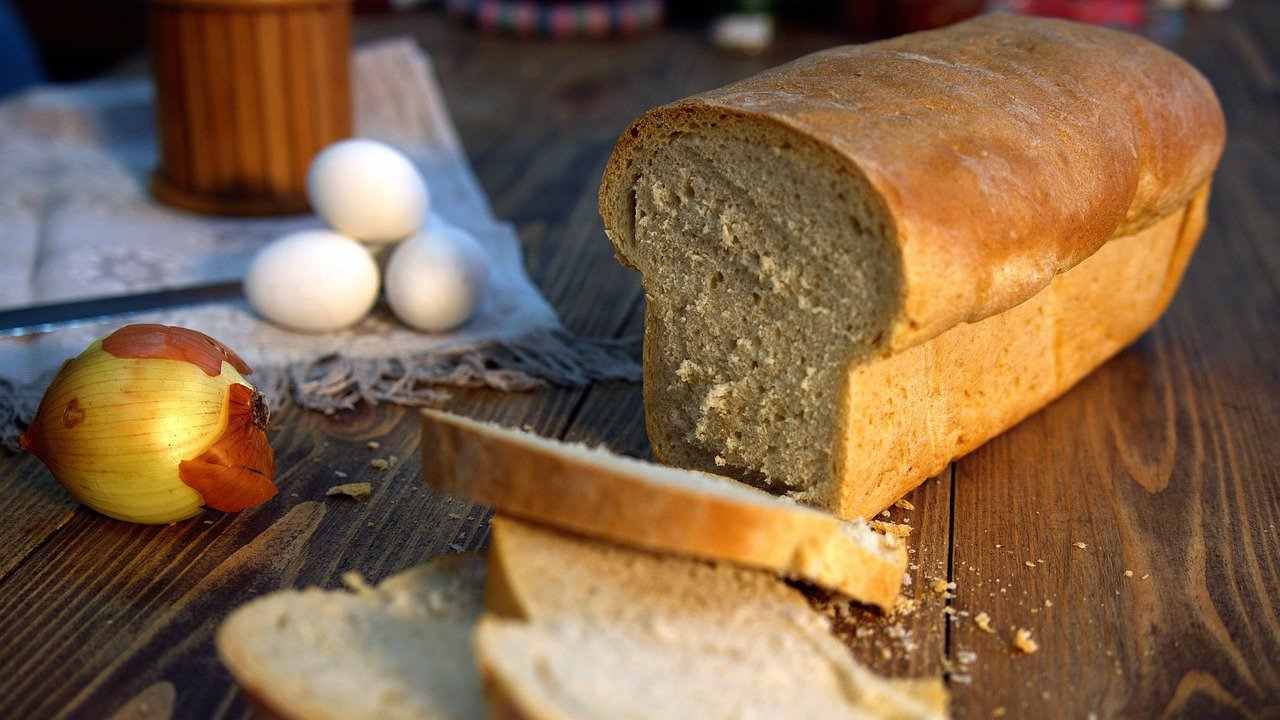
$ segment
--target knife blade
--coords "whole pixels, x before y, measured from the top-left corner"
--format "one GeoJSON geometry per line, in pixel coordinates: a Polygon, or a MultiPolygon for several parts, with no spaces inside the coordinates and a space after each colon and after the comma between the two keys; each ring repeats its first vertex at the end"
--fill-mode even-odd
{"type": "Polygon", "coordinates": [[[211,284],[125,295],[101,297],[0,310],[0,337],[19,337],[49,332],[117,317],[124,317],[150,311],[239,299],[243,296],[242,285],[238,280],[211,284]]]}

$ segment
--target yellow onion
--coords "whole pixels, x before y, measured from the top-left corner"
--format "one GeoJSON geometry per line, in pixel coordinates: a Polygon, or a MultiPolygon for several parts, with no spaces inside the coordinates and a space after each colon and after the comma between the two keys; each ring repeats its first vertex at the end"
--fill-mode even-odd
{"type": "Polygon", "coordinates": [[[267,411],[264,399],[243,376],[251,371],[239,357],[211,337],[188,329],[158,325],[129,325],[90,345],[84,352],[64,364],[46,392],[33,421],[21,438],[22,447],[40,458],[54,476],[78,501],[110,517],[138,523],[167,523],[196,515],[202,506],[235,512],[264,502],[275,494],[273,456],[265,434],[267,411]]]}

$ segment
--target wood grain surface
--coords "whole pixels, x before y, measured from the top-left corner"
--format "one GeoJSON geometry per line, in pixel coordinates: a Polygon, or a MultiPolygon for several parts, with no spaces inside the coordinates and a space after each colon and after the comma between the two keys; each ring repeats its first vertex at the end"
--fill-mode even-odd
{"type": "MultiPolygon", "coordinates": [[[[1230,127],[1230,142],[1215,187],[1209,228],[1175,303],[1156,328],[1057,402],[918,488],[890,518],[911,523],[911,611],[886,620],[858,608],[840,609],[838,630],[859,658],[889,675],[947,673],[957,717],[1280,717],[1280,205],[1280,6],[1263,0],[1241,0],[1228,13],[1193,16],[1174,46],[1207,74],[1222,97],[1230,127]],[[1011,648],[1015,629],[1027,628],[1040,648],[1029,656],[1011,648]],[[977,627],[978,612],[988,613],[993,633],[977,627]]],[[[368,407],[336,417],[288,410],[272,424],[281,493],[264,506],[233,516],[213,512],[164,528],[113,522],[75,505],[32,457],[0,456],[0,717],[247,717],[252,710],[213,654],[210,635],[230,610],[254,596],[285,586],[337,586],[340,573],[354,568],[375,581],[435,555],[479,548],[487,542],[487,508],[433,494],[419,482],[415,417],[409,409],[368,407]],[[375,490],[366,502],[324,496],[332,484],[368,480],[375,490]],[[368,461],[395,455],[389,470],[375,470],[368,461]]],[[[595,188],[614,137],[634,114],[839,41],[833,36],[786,33],[769,55],[749,59],[717,54],[694,33],[669,31],[621,44],[520,42],[472,35],[436,15],[393,15],[356,24],[357,39],[411,33],[431,53],[469,155],[497,213],[518,226],[531,275],[575,333],[631,337],[642,327],[643,301],[638,279],[615,262],[595,215],[595,188]]],[[[518,394],[459,390],[446,405],[455,411],[646,457],[640,387],[612,383],[518,394]]]]}

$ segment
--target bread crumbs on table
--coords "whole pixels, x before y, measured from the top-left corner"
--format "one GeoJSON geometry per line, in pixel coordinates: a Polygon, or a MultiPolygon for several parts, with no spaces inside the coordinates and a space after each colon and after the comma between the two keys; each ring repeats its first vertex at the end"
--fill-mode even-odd
{"type": "Polygon", "coordinates": [[[1134,572],[1131,570],[1128,569],[1124,570],[1124,576],[1127,578],[1131,578],[1134,576],[1134,572]]]}
{"type": "Polygon", "coordinates": [[[894,506],[908,511],[912,511],[916,509],[914,505],[908,501],[904,499],[900,499],[894,502],[894,506]]]}
{"type": "Polygon", "coordinates": [[[326,492],[326,496],[343,496],[358,500],[364,500],[371,496],[371,484],[367,482],[361,482],[357,483],[348,483],[334,486],[329,488],[326,492]]]}
{"type": "Polygon", "coordinates": [[[1075,547],[1082,550],[1087,549],[1088,545],[1083,542],[1078,541],[1074,543],[1075,547]]]}
{"type": "Polygon", "coordinates": [[[973,620],[980,630],[989,633],[994,633],[994,629],[991,625],[990,616],[985,612],[980,612],[974,616],[973,620]]]}
{"type": "Polygon", "coordinates": [[[1152,576],[1148,573],[1143,575],[1140,579],[1142,580],[1146,580],[1150,578],[1152,576]]]}
{"type": "Polygon", "coordinates": [[[1024,565],[1028,567],[1032,568],[1036,567],[1036,563],[1030,560],[1026,560],[1028,561],[1024,561],[1024,565]]]}
{"type": "Polygon", "coordinates": [[[366,443],[366,447],[371,450],[375,450],[380,448],[380,442],[371,440],[366,443]]]}
{"type": "Polygon", "coordinates": [[[387,459],[380,458],[375,458],[369,461],[369,466],[377,470],[386,470],[391,466],[387,459]]]}
{"type": "Polygon", "coordinates": [[[1003,706],[998,706],[992,710],[991,716],[995,718],[1004,717],[1006,714],[1006,708],[1003,706]]]}
{"type": "Polygon", "coordinates": [[[899,523],[887,522],[879,520],[874,520],[869,522],[871,528],[888,536],[904,539],[910,536],[912,530],[911,526],[899,523]]]}
{"type": "Polygon", "coordinates": [[[1038,644],[1032,639],[1030,630],[1024,628],[1020,628],[1016,630],[1013,641],[1013,645],[1015,649],[1024,654],[1030,654],[1035,653],[1038,649],[1038,644]]]}
{"type": "Polygon", "coordinates": [[[351,591],[361,595],[372,594],[376,594],[377,590],[368,583],[360,572],[356,570],[351,570],[344,573],[340,576],[341,582],[351,591]]]}
{"type": "Polygon", "coordinates": [[[334,476],[340,478],[340,479],[349,477],[347,473],[339,470],[334,470],[334,476]]]}

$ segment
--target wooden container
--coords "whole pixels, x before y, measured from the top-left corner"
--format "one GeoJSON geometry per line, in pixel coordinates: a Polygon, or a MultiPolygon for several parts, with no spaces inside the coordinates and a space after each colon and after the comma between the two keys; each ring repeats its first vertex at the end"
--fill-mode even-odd
{"type": "Polygon", "coordinates": [[[350,62],[350,0],[152,0],[149,7],[150,46],[155,86],[160,163],[151,180],[151,193],[162,202],[198,212],[233,215],[268,215],[306,211],[305,178],[309,162],[320,148],[351,135],[350,62]]]}

